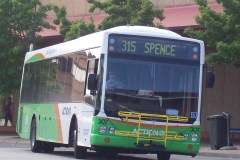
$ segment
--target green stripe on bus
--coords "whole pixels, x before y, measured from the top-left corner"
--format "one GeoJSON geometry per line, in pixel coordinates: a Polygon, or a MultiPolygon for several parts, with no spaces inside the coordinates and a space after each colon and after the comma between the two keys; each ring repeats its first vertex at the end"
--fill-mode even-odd
{"type": "Polygon", "coordinates": [[[53,142],[58,142],[59,138],[58,130],[57,125],[57,119],[55,115],[56,113],[55,114],[54,104],[21,104],[20,107],[22,108],[24,115],[21,120],[21,121],[18,122],[18,125],[24,126],[22,128],[21,137],[25,138],[29,138],[30,135],[31,123],[34,114],[37,122],[37,138],[38,138],[42,140],[47,140],[53,142]]]}
{"type": "Polygon", "coordinates": [[[46,58],[45,57],[43,54],[39,53],[33,56],[29,59],[26,61],[28,63],[38,61],[46,58]]]}

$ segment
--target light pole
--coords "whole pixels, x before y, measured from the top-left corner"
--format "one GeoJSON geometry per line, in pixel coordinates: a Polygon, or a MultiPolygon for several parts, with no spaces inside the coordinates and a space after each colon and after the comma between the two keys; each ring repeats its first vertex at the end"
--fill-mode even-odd
{"type": "MultiPolygon", "coordinates": [[[[32,23],[31,27],[32,25],[31,32],[31,43],[29,47],[29,51],[33,51],[34,50],[35,36],[35,26],[36,28],[35,23],[35,19],[33,14],[32,19],[32,23]]],[[[36,11],[36,5],[34,5],[34,11],[36,11]]]]}

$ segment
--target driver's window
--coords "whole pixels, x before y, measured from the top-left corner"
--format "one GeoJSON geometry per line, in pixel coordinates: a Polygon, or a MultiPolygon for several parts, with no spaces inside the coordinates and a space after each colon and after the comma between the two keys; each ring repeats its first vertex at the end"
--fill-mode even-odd
{"type": "Polygon", "coordinates": [[[123,89],[124,85],[122,78],[123,76],[120,68],[123,68],[121,67],[113,67],[109,66],[109,68],[107,72],[107,76],[106,87],[107,90],[116,89],[123,89]]]}

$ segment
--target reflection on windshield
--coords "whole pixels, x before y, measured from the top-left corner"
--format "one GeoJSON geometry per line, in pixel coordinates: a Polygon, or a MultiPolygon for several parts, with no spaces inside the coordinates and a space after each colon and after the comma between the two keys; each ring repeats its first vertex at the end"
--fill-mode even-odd
{"type": "Polygon", "coordinates": [[[141,61],[125,59],[109,58],[108,61],[108,70],[107,81],[111,78],[110,72],[114,70],[114,74],[118,77],[118,81],[122,84],[121,87],[106,88],[105,107],[105,111],[108,116],[116,116],[118,111],[125,111],[146,113],[163,114],[185,116],[191,119],[195,119],[197,112],[199,81],[199,66],[179,64],[173,64],[159,63],[147,61],[141,61]]]}

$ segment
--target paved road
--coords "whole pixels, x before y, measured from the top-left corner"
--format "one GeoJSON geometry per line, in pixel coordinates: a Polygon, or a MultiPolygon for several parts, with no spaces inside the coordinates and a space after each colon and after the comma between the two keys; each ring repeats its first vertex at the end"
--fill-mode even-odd
{"type": "MultiPolygon", "coordinates": [[[[6,133],[8,134],[6,134],[0,133],[0,160],[4,159],[15,160],[27,160],[25,159],[40,160],[52,160],[59,159],[57,160],[66,159],[70,159],[74,160],[73,153],[73,149],[71,148],[59,148],[52,154],[36,154],[31,152],[29,148],[30,148],[29,140],[19,138],[19,136],[15,134],[6,133]],[[22,156],[22,159],[18,159],[21,158],[22,156]]],[[[234,146],[238,148],[238,150],[211,150],[209,144],[205,142],[206,143],[203,142],[198,155],[196,158],[194,158],[187,156],[183,156],[173,155],[171,156],[171,160],[240,160],[240,143],[235,142],[234,146]]],[[[156,155],[149,154],[147,155],[121,155],[113,158],[109,158],[109,159],[124,160],[128,158],[130,159],[137,160],[144,160],[142,159],[151,160],[156,159],[156,155]]],[[[87,157],[86,160],[103,160],[108,159],[105,157],[98,157],[94,152],[90,152],[87,157]]]]}
{"type": "MultiPolygon", "coordinates": [[[[23,148],[10,147],[8,148],[0,147],[0,159],[19,160],[24,160],[28,159],[35,160],[72,160],[76,159],[73,156],[73,152],[71,148],[60,148],[50,154],[40,153],[32,153],[29,148],[21,147],[23,148]]],[[[100,157],[94,152],[88,152],[88,154],[85,160],[124,160],[128,159],[135,160],[156,160],[156,155],[151,154],[145,155],[119,155],[115,157],[100,157]]],[[[194,158],[187,156],[172,155],[171,160],[222,160],[240,160],[237,158],[233,158],[209,157],[203,156],[205,157],[198,156],[194,158]]]]}

